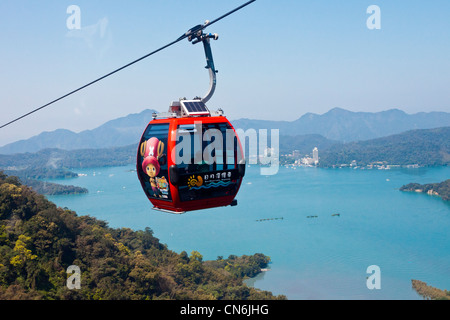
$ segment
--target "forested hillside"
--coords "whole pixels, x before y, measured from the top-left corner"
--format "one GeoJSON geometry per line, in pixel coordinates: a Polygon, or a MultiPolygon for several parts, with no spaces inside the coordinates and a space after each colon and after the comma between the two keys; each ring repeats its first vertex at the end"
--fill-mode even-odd
{"type": "Polygon", "coordinates": [[[0,299],[75,299],[79,300],[116,299],[240,299],[275,299],[283,297],[248,287],[242,282],[245,277],[255,275],[269,263],[269,258],[262,254],[238,257],[231,256],[227,259],[218,258],[217,262],[204,262],[201,253],[194,251],[189,255],[185,252],[179,254],[170,250],[156,238],[150,228],[139,231],[127,229],[115,229],[108,227],[107,223],[88,216],[78,216],[75,212],[59,208],[26,186],[20,184],[17,178],[7,176],[0,172],[0,299]],[[81,269],[81,286],[80,290],[67,288],[67,268],[73,264],[81,269]]]}
{"type": "Polygon", "coordinates": [[[422,166],[437,166],[450,164],[450,126],[441,128],[422,130],[414,130],[391,136],[371,140],[341,144],[336,144],[331,146],[327,149],[320,153],[320,165],[325,167],[342,164],[348,164],[355,160],[358,165],[368,165],[377,162],[382,162],[393,165],[401,165],[418,164],[422,166]]]}

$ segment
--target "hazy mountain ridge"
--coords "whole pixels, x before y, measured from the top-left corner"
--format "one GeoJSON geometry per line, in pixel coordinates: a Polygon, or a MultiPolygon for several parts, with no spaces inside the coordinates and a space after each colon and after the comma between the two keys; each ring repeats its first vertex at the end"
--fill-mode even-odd
{"type": "Polygon", "coordinates": [[[133,163],[136,159],[138,143],[122,147],[114,147],[98,149],[86,149],[66,150],[53,148],[51,149],[44,149],[34,153],[28,152],[9,155],[0,155],[0,170],[5,170],[12,174],[19,175],[12,171],[20,171],[27,170],[32,173],[32,169],[42,169],[47,168],[54,169],[65,169],[70,168],[75,169],[102,166],[118,166],[133,163]]]}
{"type": "Polygon", "coordinates": [[[292,136],[310,134],[319,134],[328,139],[345,142],[360,141],[378,138],[416,129],[429,129],[450,126],[450,113],[442,112],[436,112],[409,114],[397,109],[393,109],[385,111],[372,113],[368,112],[354,112],[339,108],[335,108],[321,115],[312,113],[308,113],[296,120],[291,122],[285,121],[271,121],[263,120],[241,119],[233,121],[234,128],[240,128],[245,130],[252,128],[256,130],[261,129],[280,129],[280,135],[288,135],[292,136]]]}
{"type": "MultiPolygon", "coordinates": [[[[349,163],[355,160],[359,166],[363,166],[378,163],[393,165],[407,165],[416,164],[420,166],[441,166],[450,164],[450,127],[413,130],[399,134],[360,142],[342,143],[327,139],[319,135],[287,136],[280,136],[280,152],[289,153],[298,149],[303,155],[311,152],[313,146],[319,147],[320,167],[329,167],[349,163]]],[[[55,192],[61,193],[74,192],[86,192],[71,185],[68,189],[63,186],[54,185],[50,186],[43,186],[38,179],[53,177],[63,177],[77,175],[69,170],[94,167],[129,165],[135,162],[138,147],[137,143],[123,147],[96,149],[63,150],[57,149],[47,149],[34,153],[25,153],[9,155],[0,155],[0,171],[3,170],[9,174],[19,176],[23,183],[31,185],[36,191],[44,193],[55,192]]]]}
{"type": "Polygon", "coordinates": [[[305,134],[307,135],[285,136],[280,136],[279,144],[280,154],[288,154],[295,150],[299,151],[303,155],[307,154],[311,154],[312,150],[316,147],[320,150],[325,150],[335,145],[342,145],[341,142],[325,138],[321,135],[317,134],[305,134]]]}
{"type": "MultiPolygon", "coordinates": [[[[314,145],[319,148],[320,165],[325,167],[342,164],[348,164],[355,159],[359,165],[366,165],[379,161],[397,165],[417,164],[424,166],[450,165],[450,126],[441,128],[412,130],[391,136],[357,142],[343,143],[327,139],[319,135],[280,136],[280,152],[287,153],[298,150],[303,154],[310,153],[314,145]]],[[[71,169],[105,166],[117,166],[135,163],[138,146],[135,142],[134,144],[122,147],[95,149],[64,150],[58,149],[47,149],[34,153],[25,153],[9,155],[0,155],[0,170],[5,170],[14,175],[21,175],[13,171],[27,171],[26,177],[31,178],[30,174],[36,175],[36,169],[41,171],[45,168],[56,169],[71,169]]]]}
{"type": "Polygon", "coordinates": [[[22,140],[0,147],[0,154],[8,154],[34,152],[49,148],[53,148],[65,150],[90,149],[95,149],[126,146],[138,142],[148,122],[152,120],[152,115],[155,110],[147,109],[137,114],[130,114],[124,117],[112,120],[92,130],[87,130],[77,133],[64,129],[60,129],[50,132],[44,132],[38,135],[25,140],[22,140]]]}
{"type": "MultiPolygon", "coordinates": [[[[401,133],[409,130],[422,129],[429,129],[450,126],[450,113],[442,112],[436,112],[409,114],[397,109],[393,109],[385,111],[372,113],[368,112],[354,112],[339,108],[335,108],[323,114],[308,113],[293,121],[278,121],[245,119],[233,120],[232,123],[235,128],[244,130],[251,129],[280,129],[280,136],[286,136],[298,137],[307,135],[317,140],[319,135],[334,142],[350,142],[368,140],[401,133]]],[[[144,129],[152,118],[153,110],[148,109],[138,113],[109,121],[97,128],[76,133],[69,130],[59,129],[52,132],[45,132],[26,140],[19,141],[0,147],[0,154],[8,154],[34,152],[49,148],[53,148],[65,150],[94,149],[129,146],[138,142],[144,129]]],[[[327,146],[330,142],[324,141],[327,146]]]]}

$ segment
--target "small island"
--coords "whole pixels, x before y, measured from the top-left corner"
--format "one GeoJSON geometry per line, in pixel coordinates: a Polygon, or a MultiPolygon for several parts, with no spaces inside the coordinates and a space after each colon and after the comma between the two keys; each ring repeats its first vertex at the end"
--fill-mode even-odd
{"type": "Polygon", "coordinates": [[[412,183],[405,185],[400,188],[400,191],[405,191],[423,193],[430,195],[440,196],[443,200],[448,201],[450,200],[450,179],[446,180],[446,181],[439,183],[426,184],[422,185],[417,183],[412,183]]]}
{"type": "Polygon", "coordinates": [[[89,192],[88,189],[76,186],[70,185],[64,185],[37,180],[31,179],[21,179],[22,183],[32,188],[36,192],[43,195],[48,195],[52,196],[57,195],[67,195],[82,194],[86,194],[89,192]]]}
{"type": "Polygon", "coordinates": [[[62,185],[62,184],[46,182],[45,179],[65,179],[78,177],[78,174],[65,169],[52,168],[44,167],[40,168],[36,167],[29,167],[25,169],[5,170],[5,174],[19,178],[21,183],[31,187],[36,192],[43,195],[48,195],[52,196],[57,195],[62,195],[85,194],[89,192],[88,189],[71,185],[62,185]]]}

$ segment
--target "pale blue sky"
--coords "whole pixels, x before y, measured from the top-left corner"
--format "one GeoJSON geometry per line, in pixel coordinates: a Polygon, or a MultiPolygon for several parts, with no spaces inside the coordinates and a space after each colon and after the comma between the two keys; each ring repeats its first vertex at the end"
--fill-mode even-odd
{"type": "MultiPolygon", "coordinates": [[[[213,109],[220,107],[231,120],[244,117],[260,119],[293,120],[308,112],[323,114],[334,107],[372,112],[398,108],[408,113],[424,111],[450,111],[450,0],[419,1],[408,0],[308,0],[258,0],[249,6],[212,26],[206,31],[219,33],[221,39],[212,43],[216,67],[219,71],[217,91],[208,106],[213,109]],[[369,30],[365,24],[370,15],[365,12],[370,5],[378,5],[381,10],[381,30],[369,30]]],[[[245,0],[182,0],[135,0],[121,1],[65,0],[43,1],[2,0],[0,4],[1,70],[0,74],[1,124],[19,116],[156,49],[175,39],[193,26],[215,18],[245,2],[245,0]],[[77,4],[81,10],[81,31],[69,31],[66,25],[68,5],[77,4]]],[[[166,111],[170,102],[184,96],[191,98],[205,93],[209,83],[201,44],[193,46],[186,40],[95,85],[1,130],[0,145],[33,136],[41,132],[64,128],[77,131],[94,128],[109,120],[149,108],[166,111]]]]}

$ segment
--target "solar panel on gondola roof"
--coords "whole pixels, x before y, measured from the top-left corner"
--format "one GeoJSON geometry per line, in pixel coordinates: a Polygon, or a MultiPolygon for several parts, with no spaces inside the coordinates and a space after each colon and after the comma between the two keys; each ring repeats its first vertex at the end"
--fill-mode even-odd
{"type": "Polygon", "coordinates": [[[181,101],[181,104],[188,115],[206,115],[210,114],[210,113],[204,102],[200,100],[184,100],[186,101],[181,101]]]}

